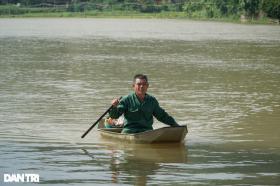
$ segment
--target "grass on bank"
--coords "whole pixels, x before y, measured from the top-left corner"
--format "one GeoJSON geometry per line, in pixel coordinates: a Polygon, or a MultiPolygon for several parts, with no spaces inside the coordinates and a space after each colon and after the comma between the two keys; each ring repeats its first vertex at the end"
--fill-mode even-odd
{"type": "Polygon", "coordinates": [[[81,12],[71,12],[64,10],[59,10],[55,8],[18,8],[14,6],[7,8],[7,6],[0,6],[0,18],[60,18],[74,18],[72,17],[81,18],[145,18],[174,19],[188,19],[195,20],[212,21],[231,22],[236,23],[259,24],[279,24],[279,22],[265,17],[258,19],[245,19],[241,20],[239,15],[235,15],[224,17],[220,17],[210,18],[204,15],[204,13],[197,13],[190,16],[187,12],[164,11],[152,13],[145,13],[137,11],[118,11],[120,10],[103,11],[93,10],[81,12]]]}

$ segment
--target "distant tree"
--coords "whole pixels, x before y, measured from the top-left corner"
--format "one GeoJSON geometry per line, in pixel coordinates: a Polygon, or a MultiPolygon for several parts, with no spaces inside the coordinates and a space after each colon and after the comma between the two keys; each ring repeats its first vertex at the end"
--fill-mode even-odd
{"type": "Polygon", "coordinates": [[[280,20],[280,1],[278,0],[265,0],[262,5],[262,8],[265,13],[266,13],[268,17],[273,18],[280,20]]]}
{"type": "Polygon", "coordinates": [[[244,8],[247,15],[248,16],[253,18],[254,17],[258,17],[261,9],[261,0],[245,0],[245,2],[244,0],[245,4],[244,8]]]}

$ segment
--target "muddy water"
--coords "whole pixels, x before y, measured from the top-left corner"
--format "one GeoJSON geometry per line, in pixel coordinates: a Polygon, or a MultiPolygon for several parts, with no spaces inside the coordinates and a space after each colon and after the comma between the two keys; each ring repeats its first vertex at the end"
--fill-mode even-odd
{"type": "MultiPolygon", "coordinates": [[[[208,22],[197,22],[181,20],[109,19],[0,19],[0,169],[2,186],[4,173],[35,173],[40,175],[40,183],[51,185],[184,185],[188,184],[199,185],[278,185],[280,173],[280,132],[279,128],[280,112],[280,28],[276,26],[248,25],[208,22]],[[133,145],[101,138],[95,128],[85,139],[79,138],[88,128],[109,106],[112,98],[125,95],[131,91],[131,79],[135,73],[146,73],[150,80],[149,93],[157,97],[160,103],[179,123],[188,125],[189,133],[184,143],[180,145],[169,144],[159,145],[133,145]]],[[[160,127],[164,125],[156,122],[154,127],[160,127]]]]}

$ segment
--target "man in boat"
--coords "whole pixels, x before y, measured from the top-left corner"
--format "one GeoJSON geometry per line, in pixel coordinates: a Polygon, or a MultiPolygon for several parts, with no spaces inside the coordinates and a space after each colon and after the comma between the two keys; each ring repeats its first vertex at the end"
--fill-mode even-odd
{"type": "Polygon", "coordinates": [[[113,99],[112,102],[113,108],[109,112],[109,116],[112,118],[117,118],[124,114],[124,125],[122,133],[136,133],[143,132],[149,130],[153,130],[153,116],[161,122],[171,126],[179,126],[172,116],[170,116],[165,110],[160,107],[158,102],[156,98],[151,95],[147,94],[147,90],[149,86],[148,79],[146,75],[140,74],[134,75],[133,84],[133,88],[134,92],[131,93],[120,100],[118,99],[113,99]]]}

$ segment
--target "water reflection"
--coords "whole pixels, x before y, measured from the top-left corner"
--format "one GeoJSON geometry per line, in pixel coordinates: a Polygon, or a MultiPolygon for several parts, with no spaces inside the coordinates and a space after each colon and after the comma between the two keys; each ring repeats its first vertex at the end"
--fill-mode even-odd
{"type": "MultiPolygon", "coordinates": [[[[131,184],[132,181],[136,185],[146,185],[150,177],[156,174],[161,167],[162,164],[170,163],[183,164],[187,162],[187,150],[185,144],[180,144],[176,143],[170,144],[126,144],[115,142],[117,143],[109,143],[103,144],[105,148],[109,151],[110,161],[111,179],[112,183],[124,183],[131,184]]],[[[95,154],[90,152],[90,150],[82,149],[85,155],[89,156],[93,161],[97,161],[96,160],[95,154]]]]}

